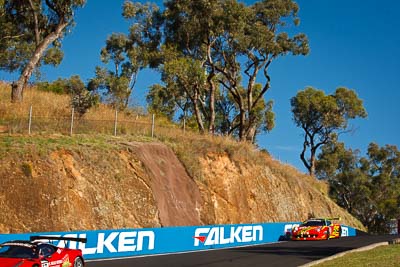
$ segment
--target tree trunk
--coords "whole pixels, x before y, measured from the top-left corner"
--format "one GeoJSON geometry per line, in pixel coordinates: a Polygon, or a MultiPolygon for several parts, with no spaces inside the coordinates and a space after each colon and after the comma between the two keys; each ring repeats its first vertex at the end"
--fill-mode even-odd
{"type": "Polygon", "coordinates": [[[20,77],[12,86],[11,98],[11,102],[23,102],[23,92],[35,68],[49,45],[60,37],[64,28],[69,24],[65,22],[60,22],[57,27],[55,31],[46,36],[42,41],[36,48],[33,55],[23,70],[20,77]]]}
{"type": "Polygon", "coordinates": [[[214,76],[213,74],[208,77],[208,81],[210,88],[210,92],[209,97],[210,95],[209,106],[210,113],[209,124],[209,132],[210,134],[214,134],[215,132],[215,92],[215,85],[213,81],[212,82],[212,77],[214,76]]]}
{"type": "Polygon", "coordinates": [[[309,172],[311,176],[314,176],[315,175],[315,171],[316,167],[315,168],[316,162],[316,148],[312,147],[311,149],[310,164],[309,172]]]}
{"type": "Polygon", "coordinates": [[[255,143],[255,138],[257,129],[257,125],[253,123],[247,130],[246,133],[246,141],[253,143],[255,143]]]}
{"type": "Polygon", "coordinates": [[[239,135],[239,139],[240,141],[244,141],[246,140],[245,131],[246,116],[244,108],[241,106],[243,106],[241,102],[239,105],[240,112],[239,116],[240,116],[239,135]]]}
{"type": "Polygon", "coordinates": [[[200,111],[198,103],[198,94],[196,90],[196,92],[193,101],[194,108],[195,114],[195,115],[199,129],[200,133],[204,133],[204,127],[203,120],[202,120],[200,111]]]}
{"type": "Polygon", "coordinates": [[[207,76],[207,82],[209,86],[210,93],[209,94],[209,109],[210,115],[208,119],[209,119],[209,129],[208,127],[209,134],[214,134],[215,132],[215,85],[213,81],[211,80],[214,78],[215,74],[215,67],[213,62],[211,49],[212,47],[212,43],[210,39],[208,39],[207,46],[207,51],[206,55],[208,63],[211,67],[211,71],[207,76]]]}
{"type": "Polygon", "coordinates": [[[300,157],[304,165],[307,169],[308,170],[310,175],[312,175],[312,172],[311,167],[307,160],[305,156],[306,151],[309,143],[306,136],[305,135],[305,139],[303,143],[303,149],[300,155],[300,157]]]}

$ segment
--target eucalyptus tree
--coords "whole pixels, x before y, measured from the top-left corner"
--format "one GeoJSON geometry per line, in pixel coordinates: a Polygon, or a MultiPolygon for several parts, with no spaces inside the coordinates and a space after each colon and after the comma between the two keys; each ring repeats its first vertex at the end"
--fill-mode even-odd
{"type": "Polygon", "coordinates": [[[369,205],[360,219],[368,228],[371,232],[380,233],[387,233],[390,219],[400,219],[400,152],[396,145],[386,145],[382,147],[375,143],[370,143],[367,152],[367,157],[360,158],[360,168],[368,178],[368,181],[370,193],[369,198],[370,200],[369,205]]]}
{"type": "Polygon", "coordinates": [[[350,149],[346,149],[344,143],[338,142],[336,138],[321,147],[321,152],[318,156],[318,160],[316,163],[316,176],[319,178],[329,182],[329,195],[335,200],[337,204],[344,208],[358,218],[363,217],[364,210],[369,205],[370,201],[369,197],[371,193],[368,184],[368,177],[360,170],[360,151],[350,149]]]}
{"type": "MultiPolygon", "coordinates": [[[[254,141],[257,132],[264,123],[259,118],[271,117],[271,102],[268,106],[263,103],[265,94],[270,87],[269,67],[273,61],[280,57],[288,54],[299,55],[306,55],[309,51],[307,37],[303,34],[298,34],[293,37],[282,31],[287,26],[298,25],[297,11],[298,7],[296,3],[290,0],[268,0],[257,2],[253,5],[248,6],[235,0],[220,0],[216,1],[206,0],[193,1],[187,0],[182,1],[173,0],[165,2],[166,8],[165,14],[166,20],[166,43],[175,44],[184,55],[197,59],[202,63],[207,75],[207,84],[209,116],[208,117],[209,131],[214,133],[215,125],[215,105],[217,91],[227,90],[237,107],[238,117],[230,122],[236,123],[230,126],[231,129],[237,129],[239,140],[254,141]],[[260,91],[256,89],[257,81],[260,71],[265,79],[260,91]],[[259,117],[260,107],[265,105],[264,116],[259,117]]],[[[263,128],[270,128],[270,125],[263,128]]]]}
{"type": "MultiPolygon", "coordinates": [[[[176,103],[176,100],[189,99],[191,104],[183,107],[191,107],[192,114],[194,115],[200,132],[205,133],[204,118],[203,114],[206,114],[206,104],[204,90],[204,86],[206,79],[201,63],[197,60],[186,57],[177,57],[177,58],[166,61],[163,67],[163,79],[166,84],[167,89],[174,92],[177,92],[180,97],[174,97],[176,103]]],[[[183,112],[187,112],[186,108],[184,108],[183,112]]]]}
{"type": "Polygon", "coordinates": [[[132,23],[129,29],[129,34],[119,33],[113,33],[106,41],[106,45],[101,51],[101,59],[103,63],[112,65],[111,69],[96,67],[96,76],[91,82],[91,88],[103,89],[106,96],[111,103],[120,109],[125,109],[129,104],[129,100],[137,81],[138,73],[143,69],[149,66],[154,67],[160,61],[158,50],[160,45],[161,37],[160,26],[162,22],[160,8],[153,4],[142,4],[137,2],[125,1],[123,7],[123,17],[132,23]]]}
{"type": "Polygon", "coordinates": [[[223,34],[215,43],[213,47],[216,60],[215,68],[223,78],[219,79],[220,84],[229,91],[238,108],[238,119],[232,128],[238,130],[238,136],[239,140],[255,141],[255,137],[260,128],[271,129],[273,124],[266,125],[262,118],[273,118],[272,102],[265,106],[264,95],[270,87],[270,77],[268,71],[271,64],[277,57],[291,53],[296,54],[308,54],[308,45],[307,38],[302,33],[290,39],[287,34],[280,32],[292,18],[297,22],[297,6],[293,1],[260,1],[251,6],[246,6],[235,1],[221,1],[222,9],[226,15],[223,18],[223,34]],[[262,84],[256,82],[261,70],[266,81],[262,84]]]}
{"type": "Polygon", "coordinates": [[[148,111],[154,114],[166,117],[171,121],[173,121],[178,107],[184,109],[185,109],[185,103],[181,103],[181,99],[180,95],[175,94],[175,91],[167,90],[166,87],[160,84],[154,84],[149,87],[149,91],[146,97],[146,101],[148,105],[148,111]],[[179,97],[175,101],[175,96],[179,97]]]}
{"type": "Polygon", "coordinates": [[[158,68],[162,74],[162,81],[165,86],[157,85],[151,87],[147,98],[150,105],[153,109],[165,110],[165,107],[170,110],[166,110],[172,119],[171,111],[176,111],[179,109],[185,118],[189,117],[193,115],[199,129],[202,134],[205,130],[204,116],[206,108],[204,86],[206,82],[206,77],[201,62],[192,58],[183,56],[180,52],[173,48],[164,47],[160,50],[164,61],[158,68]]]}
{"type": "Polygon", "coordinates": [[[165,25],[164,31],[165,37],[165,45],[168,47],[176,47],[184,56],[201,63],[201,67],[206,75],[206,83],[202,84],[198,89],[206,93],[206,97],[200,97],[200,93],[195,96],[196,103],[193,103],[196,111],[196,105],[202,104],[202,114],[196,115],[197,120],[200,131],[204,132],[205,124],[207,124],[208,132],[215,133],[215,122],[216,114],[215,101],[217,86],[215,78],[217,74],[213,61],[212,48],[214,44],[223,32],[223,27],[221,20],[223,13],[222,7],[220,1],[206,0],[193,1],[187,0],[179,1],[175,0],[165,1],[165,13],[164,11],[165,25]],[[206,100],[208,103],[201,102],[200,98],[206,100]],[[204,117],[205,123],[200,119],[204,117]]]}
{"type": "Polygon", "coordinates": [[[317,177],[324,179],[329,182],[329,194],[335,200],[337,204],[344,208],[363,223],[368,228],[369,232],[378,233],[388,233],[390,220],[399,218],[400,214],[399,208],[400,204],[400,153],[396,146],[388,145],[381,147],[374,143],[369,144],[366,157],[360,157],[358,150],[346,149],[343,143],[340,143],[335,140],[322,146],[321,152],[318,156],[317,166],[316,171],[317,177]]]}
{"type": "Polygon", "coordinates": [[[74,23],[74,13],[77,8],[81,7],[85,4],[85,0],[2,0],[0,10],[0,19],[1,23],[0,36],[0,69],[11,72],[20,71],[20,77],[12,86],[12,91],[11,100],[14,102],[19,102],[23,100],[23,91],[31,76],[34,71],[43,64],[58,65],[64,56],[60,48],[62,37],[69,32],[74,23]]]}
{"type": "MultiPolygon", "coordinates": [[[[217,91],[222,92],[228,91],[225,95],[218,95],[217,98],[217,124],[216,122],[218,132],[240,139],[240,127],[241,125],[240,120],[241,116],[239,104],[233,99],[233,97],[226,88],[217,91]]],[[[254,131],[250,138],[246,140],[250,142],[256,142],[256,137],[259,132],[269,132],[275,127],[275,114],[273,111],[273,100],[266,101],[262,98],[253,109],[253,115],[254,131]]],[[[247,90],[241,86],[237,90],[238,94],[243,98],[247,98],[247,90]]],[[[255,84],[253,92],[253,96],[259,94],[262,89],[262,84],[255,84]]]]}
{"type": "Polygon", "coordinates": [[[71,96],[71,105],[75,110],[80,118],[91,108],[95,106],[99,103],[99,99],[98,95],[90,91],[87,86],[86,86],[78,75],[75,75],[65,80],[65,89],[71,96]]]}
{"type": "Polygon", "coordinates": [[[303,148],[300,157],[304,165],[311,175],[315,175],[316,157],[317,150],[323,145],[336,140],[338,132],[342,133],[348,129],[348,120],[360,117],[365,118],[367,114],[361,100],[354,91],[343,87],[336,89],[335,93],[331,95],[326,95],[323,91],[309,87],[304,90],[298,92],[296,96],[291,99],[291,103],[294,123],[299,127],[303,129],[304,135],[303,148]],[[309,157],[305,156],[308,151],[309,157]]]}
{"type": "Polygon", "coordinates": [[[96,67],[95,76],[89,83],[91,90],[97,90],[102,89],[102,93],[106,96],[107,100],[111,105],[120,109],[125,109],[128,105],[130,96],[136,81],[136,77],[138,69],[138,65],[133,65],[129,60],[127,56],[127,51],[129,44],[128,38],[125,34],[113,33],[106,41],[106,46],[101,51],[101,59],[105,64],[109,64],[113,67],[109,70],[103,67],[96,67]]]}

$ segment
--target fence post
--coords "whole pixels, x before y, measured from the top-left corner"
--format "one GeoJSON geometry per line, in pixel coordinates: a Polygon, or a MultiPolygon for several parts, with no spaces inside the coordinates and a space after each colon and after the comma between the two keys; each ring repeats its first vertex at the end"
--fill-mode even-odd
{"type": "Polygon", "coordinates": [[[152,139],[154,137],[154,133],[155,119],[155,114],[152,114],[152,122],[151,135],[152,139]]]}
{"type": "Polygon", "coordinates": [[[31,131],[32,117],[32,104],[30,107],[29,115],[28,130],[28,134],[31,135],[31,131]]]}
{"type": "Polygon", "coordinates": [[[114,131],[114,136],[117,136],[117,123],[118,111],[116,108],[115,112],[115,116],[114,131]]]}
{"type": "Polygon", "coordinates": [[[70,133],[71,137],[73,135],[73,131],[74,119],[74,107],[72,107],[71,118],[70,133]]]}
{"type": "Polygon", "coordinates": [[[184,111],[183,124],[183,132],[185,135],[186,129],[186,110],[184,111]]]}

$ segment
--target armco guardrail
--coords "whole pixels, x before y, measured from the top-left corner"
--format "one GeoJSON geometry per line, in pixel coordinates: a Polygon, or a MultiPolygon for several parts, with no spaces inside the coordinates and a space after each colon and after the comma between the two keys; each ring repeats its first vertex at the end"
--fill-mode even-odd
{"type": "MultiPolygon", "coordinates": [[[[65,241],[60,241],[59,246],[65,245],[71,248],[77,248],[82,249],[85,259],[99,259],[161,254],[204,250],[245,246],[276,242],[284,238],[286,232],[300,222],[289,222],[287,223],[272,223],[248,224],[196,226],[134,229],[105,230],[89,231],[63,232],[53,232],[14,234],[0,234],[0,243],[12,240],[28,240],[31,235],[46,235],[87,238],[87,244],[70,241],[64,244],[65,241]]],[[[355,236],[356,232],[354,228],[346,226],[342,226],[342,236],[355,236]]]]}

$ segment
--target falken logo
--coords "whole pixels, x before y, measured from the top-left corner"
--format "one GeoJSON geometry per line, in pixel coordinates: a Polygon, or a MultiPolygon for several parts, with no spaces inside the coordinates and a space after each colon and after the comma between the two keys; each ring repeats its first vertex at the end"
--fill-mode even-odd
{"type": "MultiPolygon", "coordinates": [[[[68,241],[68,247],[74,249],[78,248],[81,249],[84,255],[95,254],[112,253],[131,252],[147,250],[154,250],[155,246],[155,233],[152,231],[128,231],[124,232],[115,232],[91,234],[89,235],[88,240],[92,240],[91,247],[87,247],[87,244],[73,241],[68,241]],[[95,241],[94,244],[92,242],[95,241]]],[[[63,237],[74,237],[87,238],[87,236],[84,232],[80,234],[67,234],[63,237]]],[[[65,242],[62,241],[57,244],[57,246],[61,247],[65,246],[65,242]]]]}
{"type": "Polygon", "coordinates": [[[245,243],[259,241],[263,241],[263,227],[260,225],[255,225],[253,226],[242,226],[220,227],[210,227],[198,228],[195,230],[194,241],[194,246],[199,246],[201,241],[205,246],[210,245],[226,244],[241,243],[245,243]]]}

